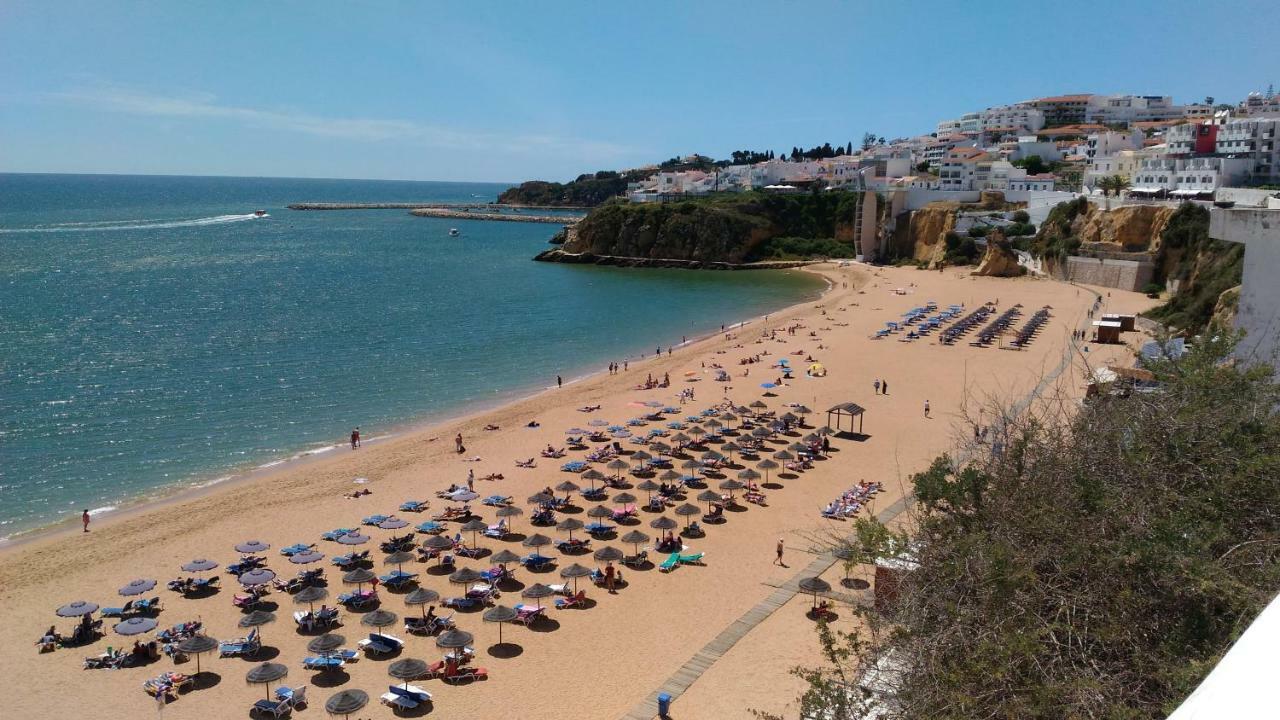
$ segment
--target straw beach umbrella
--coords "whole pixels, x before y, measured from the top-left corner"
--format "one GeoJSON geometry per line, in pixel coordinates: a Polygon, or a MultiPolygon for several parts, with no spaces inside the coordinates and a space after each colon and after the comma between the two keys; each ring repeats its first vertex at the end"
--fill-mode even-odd
{"type": "Polygon", "coordinates": [[[685,517],[686,523],[686,528],[688,528],[691,518],[702,513],[701,509],[694,505],[686,503],[675,508],[674,512],[676,515],[685,517]]]}
{"type": "Polygon", "coordinates": [[[329,698],[325,704],[325,710],[331,715],[342,715],[346,718],[359,711],[367,705],[369,697],[365,691],[357,689],[348,689],[339,692],[329,698]]]}
{"type": "Polygon", "coordinates": [[[326,654],[331,653],[342,647],[346,641],[344,636],[332,633],[326,633],[326,634],[318,636],[310,641],[307,646],[308,651],[319,654],[326,654]]]}
{"type": "Polygon", "coordinates": [[[294,602],[298,604],[305,603],[309,605],[309,609],[314,613],[314,602],[324,600],[328,595],[328,589],[318,586],[310,586],[303,589],[293,596],[294,602]]]}
{"type": "Polygon", "coordinates": [[[708,503],[708,512],[709,514],[712,510],[711,504],[723,500],[720,494],[711,490],[706,490],[699,494],[696,498],[698,501],[708,503]]]}
{"type": "Polygon", "coordinates": [[[427,674],[428,666],[426,662],[420,659],[412,658],[404,658],[391,663],[388,667],[388,674],[392,677],[404,681],[404,689],[408,690],[408,684],[410,680],[417,679],[427,674]]]}
{"type": "Polygon", "coordinates": [[[830,584],[818,577],[802,578],[798,583],[798,587],[802,590],[813,595],[813,605],[812,610],[816,612],[818,601],[818,596],[831,590],[830,584]]]}
{"type": "Polygon", "coordinates": [[[436,646],[445,649],[458,649],[467,647],[474,642],[474,637],[471,633],[455,628],[453,628],[436,637],[436,646]]]}
{"type": "Polygon", "coordinates": [[[283,678],[288,674],[288,667],[279,663],[264,662],[254,667],[247,672],[246,677],[247,682],[251,684],[263,684],[266,688],[266,697],[270,700],[270,684],[283,678]]]}
{"type": "Polygon", "coordinates": [[[478,547],[478,533],[488,529],[488,524],[479,517],[475,517],[462,525],[460,530],[464,531],[471,532],[473,536],[473,547],[478,547]]]}
{"type": "Polygon", "coordinates": [[[651,540],[650,536],[638,530],[633,530],[618,539],[623,543],[633,544],[635,550],[634,554],[639,555],[639,544],[646,543],[651,540]]]}
{"type": "Polygon", "coordinates": [[[261,640],[262,633],[261,628],[267,624],[275,622],[276,618],[274,613],[262,610],[256,610],[242,617],[241,617],[238,623],[241,628],[257,628],[259,634],[258,636],[261,640]]]}
{"type": "Polygon", "coordinates": [[[206,635],[194,635],[183,640],[178,643],[178,651],[182,653],[195,656],[197,667],[196,676],[201,675],[200,662],[200,656],[205,653],[211,652],[219,647],[219,641],[206,635]]]}
{"type": "Polygon", "coordinates": [[[780,464],[773,460],[768,458],[766,458],[758,463],[757,463],[756,467],[765,471],[765,483],[769,482],[769,471],[779,468],[780,464]]]}
{"type": "Polygon", "coordinates": [[[482,614],[482,619],[486,622],[498,623],[499,632],[499,645],[503,644],[502,635],[502,630],[504,625],[518,617],[518,612],[509,607],[502,605],[497,605],[482,614]]]}
{"type": "Polygon", "coordinates": [[[427,617],[425,605],[439,601],[440,597],[439,593],[431,589],[419,587],[412,592],[405,596],[404,601],[407,606],[411,606],[416,605],[420,606],[423,618],[427,617]]]}
{"type": "Polygon", "coordinates": [[[562,578],[572,579],[574,583],[574,592],[576,595],[578,587],[577,583],[579,578],[591,575],[593,571],[589,568],[577,563],[574,563],[564,568],[559,572],[562,578]]]}
{"type": "Polygon", "coordinates": [[[597,550],[593,555],[594,559],[601,562],[614,562],[622,560],[625,556],[623,552],[611,546],[606,546],[597,550]]]}
{"type": "Polygon", "coordinates": [[[573,531],[584,529],[584,524],[582,521],[575,518],[567,518],[559,523],[556,528],[559,530],[568,533],[569,542],[572,543],[573,539],[573,531]]]}
{"type": "Polygon", "coordinates": [[[361,624],[366,626],[378,628],[385,627],[395,624],[398,619],[396,613],[383,609],[379,609],[364,614],[361,618],[361,624]]]}
{"type": "Polygon", "coordinates": [[[678,526],[678,523],[674,520],[664,515],[662,515],[650,522],[650,526],[659,530],[668,530],[673,529],[678,526]]]}

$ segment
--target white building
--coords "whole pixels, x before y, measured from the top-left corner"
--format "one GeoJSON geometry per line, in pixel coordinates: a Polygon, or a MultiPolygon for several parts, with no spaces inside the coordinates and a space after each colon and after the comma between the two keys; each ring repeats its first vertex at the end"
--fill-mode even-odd
{"type": "Polygon", "coordinates": [[[1130,194],[1143,195],[1163,195],[1177,197],[1211,196],[1218,187],[1237,184],[1248,175],[1252,166],[1252,160],[1243,158],[1201,157],[1190,158],[1164,157],[1143,160],[1131,182],[1130,194]]]}
{"type": "Polygon", "coordinates": [[[1043,174],[1024,175],[1024,177],[1009,180],[1009,190],[1014,192],[1029,191],[1055,191],[1056,177],[1050,173],[1041,173],[1043,174]]]}
{"type": "Polygon", "coordinates": [[[1108,96],[1095,95],[1090,97],[1085,113],[1085,122],[1113,125],[1127,125],[1132,122],[1164,120],[1183,117],[1184,113],[1183,107],[1174,104],[1171,96],[1112,95],[1108,96]]]}
{"type": "Polygon", "coordinates": [[[1249,158],[1253,164],[1246,182],[1253,184],[1280,184],[1280,118],[1278,114],[1276,117],[1253,117],[1231,120],[1218,127],[1215,148],[1218,154],[1233,158],[1249,158]]]}
{"type": "Polygon", "coordinates": [[[1021,134],[1033,133],[1044,127],[1045,121],[1044,112],[1027,104],[1016,104],[989,108],[979,113],[982,132],[989,132],[1001,128],[1014,128],[1019,130],[1021,134]]]}
{"type": "Polygon", "coordinates": [[[952,191],[971,190],[978,189],[976,180],[979,162],[990,161],[990,156],[975,147],[959,147],[950,151],[943,160],[939,174],[939,186],[941,190],[952,191]]]}
{"type": "Polygon", "coordinates": [[[1008,157],[1012,160],[1021,160],[1033,155],[1038,156],[1046,162],[1062,160],[1062,155],[1058,148],[1057,143],[1052,141],[1041,141],[1035,136],[1025,136],[1018,139],[1017,146],[1008,157]]]}
{"type": "Polygon", "coordinates": [[[1123,150],[1137,150],[1142,148],[1145,136],[1140,130],[1128,130],[1124,131],[1110,131],[1088,135],[1083,154],[1090,161],[1098,157],[1104,157],[1113,155],[1123,150]]]}

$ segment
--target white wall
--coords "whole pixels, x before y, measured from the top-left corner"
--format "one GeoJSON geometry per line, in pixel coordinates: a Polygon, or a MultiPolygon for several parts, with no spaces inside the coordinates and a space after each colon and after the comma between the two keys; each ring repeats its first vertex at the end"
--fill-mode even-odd
{"type": "Polygon", "coordinates": [[[1211,209],[1210,236],[1217,239],[1245,243],[1245,251],[1242,288],[1236,318],[1236,326],[1246,333],[1236,351],[1236,355],[1249,361],[1267,363],[1275,367],[1280,356],[1280,284],[1274,281],[1280,273],[1280,210],[1244,209],[1211,209]]]}

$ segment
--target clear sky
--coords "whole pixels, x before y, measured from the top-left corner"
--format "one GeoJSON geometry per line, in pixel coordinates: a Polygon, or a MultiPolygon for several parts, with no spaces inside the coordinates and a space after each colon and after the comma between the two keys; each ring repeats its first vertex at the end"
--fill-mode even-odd
{"type": "Polygon", "coordinates": [[[789,149],[794,145],[857,142],[866,130],[891,137],[929,132],[938,120],[997,104],[1068,92],[1168,94],[1178,101],[1233,102],[1280,79],[1280,2],[1239,0],[947,2],[693,1],[599,2],[346,2],[0,0],[0,171],[142,173],[508,181],[571,178],[581,172],[635,166],[694,151],[722,158],[735,149],[789,149]]]}

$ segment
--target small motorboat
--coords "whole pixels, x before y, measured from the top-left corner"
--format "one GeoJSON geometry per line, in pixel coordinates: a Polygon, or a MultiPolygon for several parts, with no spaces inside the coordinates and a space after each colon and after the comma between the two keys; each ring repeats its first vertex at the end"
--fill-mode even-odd
{"type": "Polygon", "coordinates": [[[448,233],[450,237],[457,237],[461,234],[457,228],[451,228],[448,233]]]}
{"type": "Polygon", "coordinates": [[[268,215],[267,211],[261,209],[254,211],[253,215],[256,217],[264,217],[268,215]]]}

